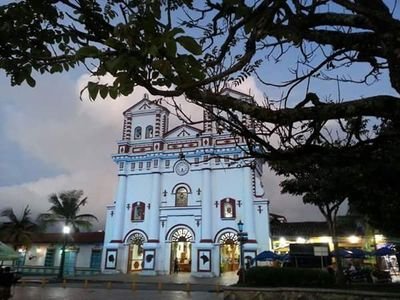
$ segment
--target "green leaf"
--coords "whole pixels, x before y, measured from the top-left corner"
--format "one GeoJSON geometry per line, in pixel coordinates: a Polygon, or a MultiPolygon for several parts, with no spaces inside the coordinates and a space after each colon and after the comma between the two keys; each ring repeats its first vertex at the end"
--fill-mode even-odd
{"type": "Polygon", "coordinates": [[[187,36],[181,36],[176,39],[178,43],[182,45],[186,50],[195,55],[201,55],[202,53],[202,49],[200,45],[191,37],[187,36]]]}
{"type": "Polygon", "coordinates": [[[92,46],[86,46],[81,48],[76,52],[77,56],[82,57],[95,57],[99,54],[99,50],[96,47],[92,46]]]}
{"type": "Polygon", "coordinates": [[[122,95],[127,96],[131,94],[133,90],[133,85],[131,83],[127,83],[123,85],[121,85],[119,90],[122,95]]]}
{"type": "Polygon", "coordinates": [[[36,81],[30,76],[28,75],[26,78],[26,80],[28,84],[30,87],[34,87],[36,85],[36,81]]]}
{"type": "Polygon", "coordinates": [[[90,98],[90,99],[95,100],[97,96],[99,89],[99,87],[97,83],[92,82],[88,82],[88,85],[87,85],[90,98]]]}
{"type": "Polygon", "coordinates": [[[157,60],[152,63],[154,67],[160,71],[160,73],[167,77],[171,76],[171,65],[169,61],[165,60],[157,60]]]}
{"type": "Polygon", "coordinates": [[[117,88],[114,87],[109,89],[109,94],[112,99],[116,99],[118,95],[118,91],[117,88]]]}
{"type": "Polygon", "coordinates": [[[175,40],[167,40],[166,45],[167,53],[168,57],[175,57],[176,55],[177,48],[175,40]]]}
{"type": "Polygon", "coordinates": [[[108,93],[108,87],[105,85],[101,85],[100,88],[100,95],[104,100],[107,97],[108,93]]]}
{"type": "Polygon", "coordinates": [[[63,68],[61,64],[55,64],[57,65],[53,65],[50,70],[51,75],[52,74],[57,72],[61,73],[63,70],[63,68]]]}
{"type": "Polygon", "coordinates": [[[184,33],[184,30],[182,28],[176,27],[174,28],[167,33],[167,34],[169,37],[173,37],[178,34],[180,33],[184,33]]]}

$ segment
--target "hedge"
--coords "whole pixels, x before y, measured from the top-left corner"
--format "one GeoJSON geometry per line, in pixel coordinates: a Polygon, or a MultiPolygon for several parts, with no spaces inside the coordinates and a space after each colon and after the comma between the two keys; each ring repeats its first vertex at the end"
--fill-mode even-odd
{"type": "Polygon", "coordinates": [[[274,287],[278,286],[283,287],[332,287],[335,283],[335,276],[324,270],[315,269],[293,268],[284,268],[262,267],[253,267],[246,271],[245,278],[246,285],[255,286],[274,287]]]}

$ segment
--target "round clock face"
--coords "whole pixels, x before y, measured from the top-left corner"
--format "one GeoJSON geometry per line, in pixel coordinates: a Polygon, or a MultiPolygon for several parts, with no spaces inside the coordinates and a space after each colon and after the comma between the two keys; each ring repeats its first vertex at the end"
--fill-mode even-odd
{"type": "Polygon", "coordinates": [[[175,169],[176,173],[181,176],[187,174],[189,170],[189,164],[185,161],[180,161],[176,164],[175,169]]]}

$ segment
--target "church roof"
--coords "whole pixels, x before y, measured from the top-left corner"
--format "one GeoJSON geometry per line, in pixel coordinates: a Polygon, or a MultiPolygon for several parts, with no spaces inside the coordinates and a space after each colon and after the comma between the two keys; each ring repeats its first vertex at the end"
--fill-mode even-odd
{"type": "MultiPolygon", "coordinates": [[[[99,244],[104,242],[104,231],[99,231],[95,232],[78,232],[72,233],[68,236],[70,237],[69,242],[80,244],[99,244]]],[[[36,244],[47,243],[54,244],[58,243],[62,243],[64,238],[64,233],[38,233],[36,234],[32,234],[32,243],[36,244]]],[[[12,242],[6,239],[2,241],[6,243],[10,243],[12,242]]]]}
{"type": "Polygon", "coordinates": [[[159,101],[157,100],[149,100],[147,94],[145,94],[142,100],[141,100],[137,103],[133,105],[124,111],[123,114],[134,111],[137,111],[146,109],[157,108],[163,110],[168,113],[170,113],[170,111],[165,107],[157,103],[159,101]]]}
{"type": "Polygon", "coordinates": [[[181,125],[176,127],[172,129],[164,134],[164,137],[176,137],[195,136],[203,131],[199,129],[189,125],[183,124],[181,125]]]}

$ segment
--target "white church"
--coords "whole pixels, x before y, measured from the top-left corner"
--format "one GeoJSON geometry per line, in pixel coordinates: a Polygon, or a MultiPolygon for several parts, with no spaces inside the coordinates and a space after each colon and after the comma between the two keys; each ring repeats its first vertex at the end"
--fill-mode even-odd
{"type": "MultiPolygon", "coordinates": [[[[244,258],[250,259],[262,251],[270,249],[270,236],[268,202],[265,196],[261,180],[262,172],[262,163],[245,155],[246,145],[242,139],[231,135],[212,120],[211,115],[205,111],[202,130],[188,125],[169,128],[169,110],[156,102],[149,99],[145,93],[144,98],[123,113],[123,130],[122,139],[118,143],[118,153],[112,156],[118,167],[118,186],[113,204],[107,207],[105,238],[102,259],[102,272],[139,272],[145,275],[163,275],[175,272],[190,272],[192,276],[205,277],[219,276],[222,272],[238,270],[240,249],[237,237],[239,219],[244,223],[244,231],[248,233],[248,241],[244,245],[244,258]]],[[[250,96],[231,90],[226,90],[239,101],[255,101],[250,96]]],[[[254,124],[250,118],[237,114],[250,129],[254,124]]]]}

